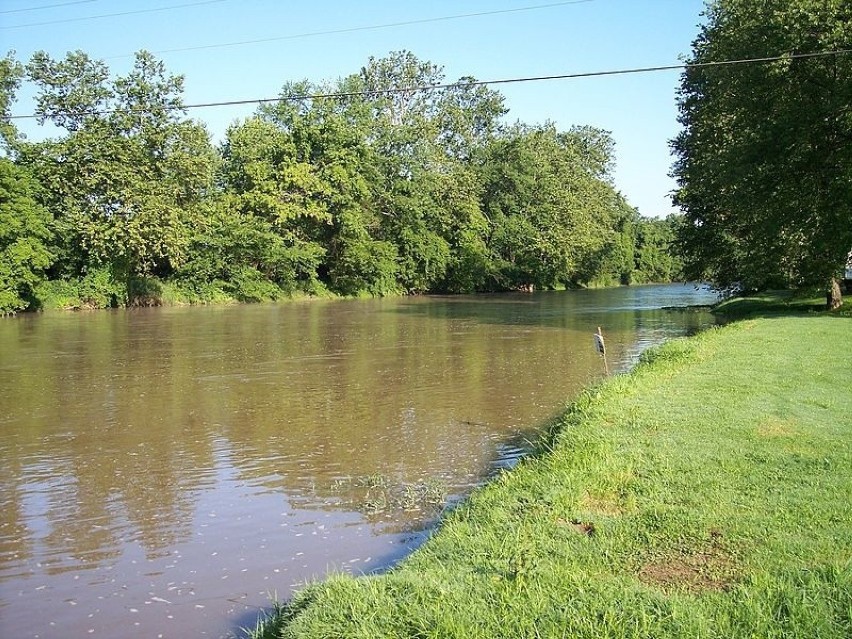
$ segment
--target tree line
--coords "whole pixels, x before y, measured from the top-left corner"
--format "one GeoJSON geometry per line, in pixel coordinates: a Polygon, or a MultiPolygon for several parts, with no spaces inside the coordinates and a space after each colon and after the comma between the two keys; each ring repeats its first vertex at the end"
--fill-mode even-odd
{"type": "Polygon", "coordinates": [[[552,124],[507,123],[503,95],[466,77],[447,87],[442,69],[405,51],[370,59],[360,71],[333,83],[293,82],[284,84],[279,101],[259,107],[253,116],[233,124],[217,146],[202,123],[189,118],[182,102],[183,79],[147,52],[139,52],[129,73],[115,78],[104,63],[76,50],[57,60],[40,51],[25,65],[9,54],[0,61],[0,314],[49,307],[85,307],[266,300],[302,294],[347,296],[523,290],[673,280],[681,266],[670,250],[678,220],[643,219],[614,187],[612,178],[614,143],[608,132],[582,125],[561,132],[552,124]],[[35,85],[35,114],[58,135],[32,143],[19,134],[10,118],[12,104],[23,81],[35,85]]]}

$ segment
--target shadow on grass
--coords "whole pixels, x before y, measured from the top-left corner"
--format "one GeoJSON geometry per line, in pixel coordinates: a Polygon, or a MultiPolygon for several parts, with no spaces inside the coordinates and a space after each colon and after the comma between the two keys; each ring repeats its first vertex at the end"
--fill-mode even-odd
{"type": "Polygon", "coordinates": [[[764,317],[799,316],[818,314],[822,316],[843,317],[852,317],[852,301],[847,297],[842,307],[833,311],[827,311],[825,297],[816,291],[768,291],[748,296],[731,298],[716,305],[712,310],[715,315],[731,320],[764,317]]]}

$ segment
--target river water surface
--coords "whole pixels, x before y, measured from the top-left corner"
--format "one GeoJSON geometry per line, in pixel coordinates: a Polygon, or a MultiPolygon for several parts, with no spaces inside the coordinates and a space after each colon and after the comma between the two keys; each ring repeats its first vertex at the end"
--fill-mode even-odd
{"type": "Polygon", "coordinates": [[[627,370],[646,347],[712,324],[709,313],[665,308],[713,303],[715,296],[692,286],[669,285],[569,292],[356,301],[309,301],[277,305],[129,310],[21,316],[0,323],[0,637],[221,637],[253,623],[273,592],[284,598],[294,589],[331,571],[368,572],[387,567],[423,542],[441,507],[459,498],[501,467],[511,466],[536,434],[582,387],[603,376],[603,362],[594,350],[592,333],[603,327],[611,371],[627,370]]]}

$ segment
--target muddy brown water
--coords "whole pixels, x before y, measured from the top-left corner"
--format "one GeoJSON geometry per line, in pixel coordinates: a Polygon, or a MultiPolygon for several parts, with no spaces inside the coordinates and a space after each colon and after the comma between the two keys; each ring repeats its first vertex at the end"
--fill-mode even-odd
{"type": "Polygon", "coordinates": [[[294,589],[333,570],[359,574],[389,567],[424,541],[442,506],[461,498],[499,468],[512,465],[539,429],[585,386],[603,375],[591,334],[602,325],[611,369],[625,370],[652,344],[697,330],[714,322],[708,313],[663,308],[711,303],[715,296],[688,284],[589,291],[358,301],[314,301],[272,305],[108,311],[24,316],[0,322],[0,637],[217,637],[238,634],[240,627],[252,625],[272,593],[284,598],[294,589]]]}

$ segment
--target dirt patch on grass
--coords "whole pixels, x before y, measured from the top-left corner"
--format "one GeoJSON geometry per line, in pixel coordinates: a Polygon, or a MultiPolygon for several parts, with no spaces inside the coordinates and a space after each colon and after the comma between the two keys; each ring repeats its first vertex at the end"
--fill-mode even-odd
{"type": "Polygon", "coordinates": [[[728,580],[708,571],[708,563],[700,554],[677,557],[644,565],[639,573],[640,580],[647,584],[665,588],[684,588],[691,591],[725,591],[730,584],[728,580]]]}
{"type": "Polygon", "coordinates": [[[684,553],[663,558],[644,564],[639,571],[639,579],[644,583],[665,589],[684,589],[692,592],[715,591],[724,591],[730,588],[735,579],[735,565],[733,560],[721,547],[719,543],[722,534],[715,530],[710,533],[710,542],[706,548],[689,553],[684,553]]]}
{"type": "Polygon", "coordinates": [[[557,521],[558,524],[568,527],[578,533],[587,536],[591,536],[595,534],[596,529],[594,523],[592,522],[575,519],[568,520],[559,518],[557,521]]]}
{"type": "Polygon", "coordinates": [[[783,419],[778,417],[770,417],[760,422],[757,426],[756,431],[759,436],[770,438],[788,437],[792,437],[797,434],[796,421],[783,419]]]}
{"type": "Polygon", "coordinates": [[[624,510],[615,496],[609,495],[593,495],[585,494],[580,503],[580,509],[600,515],[607,516],[619,516],[623,514],[624,510]]]}
{"type": "Polygon", "coordinates": [[[575,521],[570,523],[576,532],[589,536],[594,535],[595,531],[595,525],[591,522],[575,521]]]}

